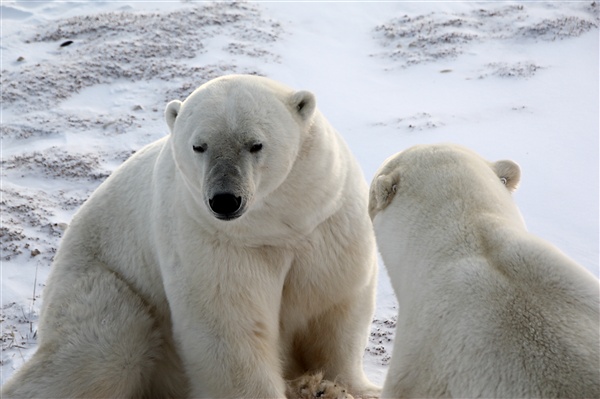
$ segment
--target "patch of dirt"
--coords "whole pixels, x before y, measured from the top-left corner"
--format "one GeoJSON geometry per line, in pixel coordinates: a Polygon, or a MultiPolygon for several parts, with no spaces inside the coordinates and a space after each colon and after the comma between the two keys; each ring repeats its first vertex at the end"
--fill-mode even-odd
{"type": "Polygon", "coordinates": [[[373,321],[370,335],[368,345],[364,352],[370,356],[376,358],[378,364],[385,366],[387,366],[391,359],[393,344],[395,329],[396,327],[397,317],[395,316],[389,319],[381,319],[375,318],[373,321]]]}
{"type": "Polygon", "coordinates": [[[532,62],[520,62],[514,63],[496,62],[494,63],[490,63],[485,65],[486,72],[481,75],[480,78],[484,78],[491,75],[506,78],[531,78],[539,71],[545,68],[532,62]]]}
{"type": "Polygon", "coordinates": [[[0,259],[5,262],[21,255],[31,255],[31,258],[38,256],[49,265],[53,258],[58,246],[58,242],[65,227],[54,220],[55,214],[53,210],[60,207],[59,202],[51,195],[42,191],[5,186],[1,190],[0,206],[3,214],[0,230],[0,244],[1,250],[0,259]]]}
{"type": "Polygon", "coordinates": [[[468,51],[477,43],[492,40],[537,40],[548,41],[561,40],[579,36],[599,27],[598,6],[596,2],[586,3],[563,3],[559,7],[549,3],[537,4],[503,5],[497,6],[493,3],[482,4],[485,8],[476,9],[468,13],[457,13],[433,12],[425,15],[403,16],[394,18],[374,28],[374,36],[385,50],[376,56],[393,59],[400,67],[405,67],[445,59],[455,58],[468,51]],[[535,17],[538,13],[528,11],[533,7],[542,8],[543,18],[535,17]]]}
{"type": "Polygon", "coordinates": [[[598,22],[590,19],[586,19],[576,16],[567,16],[554,19],[547,19],[529,26],[522,27],[517,30],[515,36],[549,41],[560,40],[579,36],[590,31],[590,30],[598,27],[598,22]]]}
{"type": "Polygon", "coordinates": [[[483,23],[473,18],[437,13],[426,15],[420,15],[413,17],[406,15],[392,20],[375,28],[375,36],[386,49],[381,56],[390,58],[407,66],[419,64],[425,62],[430,62],[445,58],[453,58],[464,52],[464,48],[468,43],[481,38],[478,30],[483,23]]]}
{"type": "Polygon", "coordinates": [[[439,128],[445,125],[443,121],[426,112],[421,112],[412,115],[394,119],[390,121],[377,123],[373,126],[391,126],[397,129],[407,132],[419,132],[439,128]]]}
{"type": "MultiPolygon", "coordinates": [[[[26,349],[34,345],[37,337],[37,330],[33,324],[39,319],[37,313],[33,310],[33,306],[23,306],[13,302],[12,303],[4,304],[0,310],[0,322],[2,326],[0,337],[0,347],[2,354],[0,361],[1,366],[12,363],[14,358],[19,356],[20,349],[26,349]]],[[[21,356],[20,361],[24,361],[21,356]]],[[[39,298],[38,294],[35,299],[39,298]]]]}
{"type": "Polygon", "coordinates": [[[52,147],[45,150],[13,156],[1,161],[0,165],[3,169],[8,171],[17,169],[21,173],[23,178],[26,175],[45,176],[51,178],[74,179],[104,180],[110,173],[100,167],[102,158],[96,153],[74,154],[68,152],[57,147],[52,147]]]}

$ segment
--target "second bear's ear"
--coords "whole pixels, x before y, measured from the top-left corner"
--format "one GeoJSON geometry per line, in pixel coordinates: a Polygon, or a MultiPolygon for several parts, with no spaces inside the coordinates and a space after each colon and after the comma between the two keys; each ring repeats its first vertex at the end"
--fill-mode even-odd
{"type": "Polygon", "coordinates": [[[392,200],[397,190],[400,178],[397,172],[390,175],[381,175],[375,178],[371,186],[369,202],[369,213],[372,220],[378,212],[386,208],[392,200]]]}
{"type": "Polygon", "coordinates": [[[297,112],[303,120],[308,120],[313,114],[316,108],[316,101],[315,97],[311,92],[305,91],[298,91],[293,94],[290,99],[290,104],[293,110],[297,112]]]}
{"type": "Polygon", "coordinates": [[[509,160],[502,160],[494,163],[493,166],[495,172],[502,182],[511,192],[516,190],[520,181],[521,171],[519,165],[513,161],[509,160]]]}
{"type": "Polygon", "coordinates": [[[168,104],[165,110],[165,117],[166,121],[171,133],[173,133],[175,121],[181,108],[182,102],[178,100],[174,100],[169,103],[168,104]]]}

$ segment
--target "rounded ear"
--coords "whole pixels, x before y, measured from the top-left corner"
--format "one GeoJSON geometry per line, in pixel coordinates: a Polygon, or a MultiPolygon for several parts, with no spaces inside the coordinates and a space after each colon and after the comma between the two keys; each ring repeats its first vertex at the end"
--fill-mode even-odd
{"type": "Polygon", "coordinates": [[[400,178],[398,173],[396,172],[391,175],[380,175],[374,179],[371,185],[369,203],[369,214],[372,220],[378,212],[386,208],[392,200],[397,190],[400,178]]]}
{"type": "Polygon", "coordinates": [[[507,188],[511,192],[516,190],[520,181],[521,171],[519,165],[513,161],[509,160],[502,160],[494,163],[493,168],[497,175],[503,183],[507,188]]]}
{"type": "Polygon", "coordinates": [[[172,100],[174,101],[169,102],[165,110],[165,117],[166,121],[171,133],[173,133],[173,132],[175,121],[180,110],[182,103],[181,101],[177,100],[172,100]]]}
{"type": "Polygon", "coordinates": [[[297,112],[303,120],[308,120],[313,114],[316,108],[316,99],[314,95],[310,92],[306,91],[296,91],[290,98],[290,104],[293,110],[297,112]]]}

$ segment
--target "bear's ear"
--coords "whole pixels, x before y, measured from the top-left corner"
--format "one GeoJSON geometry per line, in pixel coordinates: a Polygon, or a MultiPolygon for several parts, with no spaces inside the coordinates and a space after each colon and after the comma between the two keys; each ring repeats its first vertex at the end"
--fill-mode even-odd
{"type": "Polygon", "coordinates": [[[371,219],[374,219],[376,213],[386,208],[392,200],[397,190],[400,178],[398,173],[396,172],[390,175],[381,175],[375,178],[371,186],[369,202],[369,212],[371,219]]]}
{"type": "Polygon", "coordinates": [[[316,108],[316,101],[315,97],[311,92],[305,91],[298,91],[293,94],[290,99],[290,104],[293,110],[297,112],[303,120],[308,120],[313,114],[316,108]]]}
{"type": "Polygon", "coordinates": [[[182,102],[178,100],[174,100],[169,103],[168,104],[165,110],[165,117],[166,121],[171,133],[173,133],[173,132],[175,121],[180,110],[182,103],[182,102]]]}
{"type": "Polygon", "coordinates": [[[494,163],[493,168],[497,175],[500,179],[503,184],[507,187],[509,191],[513,192],[517,188],[520,181],[521,173],[519,165],[513,161],[509,160],[502,160],[494,163]]]}

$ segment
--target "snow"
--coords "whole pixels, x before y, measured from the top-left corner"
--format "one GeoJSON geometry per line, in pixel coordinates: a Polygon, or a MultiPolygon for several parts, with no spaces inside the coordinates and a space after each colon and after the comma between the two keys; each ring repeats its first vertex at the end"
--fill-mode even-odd
{"type": "MultiPolygon", "coordinates": [[[[80,205],[110,172],[136,150],[168,133],[162,114],[168,100],[185,98],[199,84],[225,73],[257,73],[315,93],[320,109],[344,137],[361,164],[368,182],[385,158],[416,143],[453,142],[469,146],[490,160],[513,159],[523,167],[522,185],[514,195],[531,232],[549,240],[597,276],[599,255],[599,4],[595,2],[297,2],[225,3],[106,1],[99,2],[3,1],[1,7],[2,126],[1,169],[1,305],[2,333],[1,384],[32,354],[36,347],[35,331],[44,283],[64,227],[80,205]],[[60,48],[69,39],[74,43],[60,48]]],[[[397,304],[383,265],[381,265],[375,318],[365,360],[366,371],[376,384],[383,382],[391,353],[397,304]]]]}

